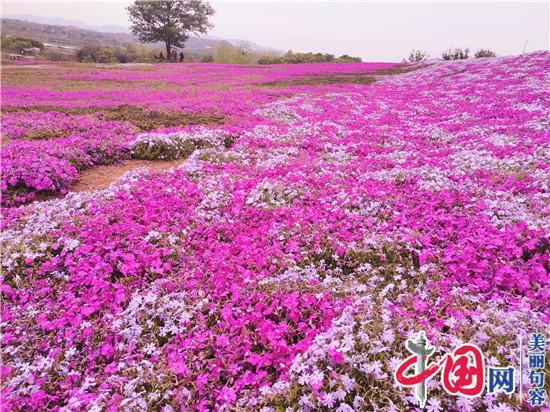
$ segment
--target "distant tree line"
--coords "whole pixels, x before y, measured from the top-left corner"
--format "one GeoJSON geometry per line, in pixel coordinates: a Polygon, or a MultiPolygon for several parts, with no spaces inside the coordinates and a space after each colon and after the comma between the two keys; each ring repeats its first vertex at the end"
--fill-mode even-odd
{"type": "Polygon", "coordinates": [[[334,57],[336,55],[319,53],[293,53],[292,51],[288,51],[287,53],[281,56],[277,56],[265,57],[258,60],[258,64],[289,64],[312,63],[339,62],[362,62],[361,58],[357,57],[352,57],[348,55],[343,55],[339,57],[334,57]]]}

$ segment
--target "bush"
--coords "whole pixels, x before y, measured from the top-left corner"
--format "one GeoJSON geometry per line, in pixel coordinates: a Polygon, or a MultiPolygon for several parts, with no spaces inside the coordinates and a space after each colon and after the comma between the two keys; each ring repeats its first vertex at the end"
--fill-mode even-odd
{"type": "Polygon", "coordinates": [[[445,60],[458,60],[467,59],[469,56],[469,48],[456,48],[454,49],[450,49],[442,53],[441,57],[445,60]]]}
{"type": "Polygon", "coordinates": [[[425,61],[429,56],[427,52],[419,50],[413,49],[410,53],[408,58],[407,60],[412,63],[425,61]]]}
{"type": "Polygon", "coordinates": [[[155,56],[161,52],[153,49],[146,45],[140,44],[128,44],[125,49],[124,52],[120,53],[121,57],[126,59],[129,62],[151,62],[155,60],[155,56]]]}
{"type": "Polygon", "coordinates": [[[214,62],[214,57],[211,55],[206,55],[201,57],[200,61],[204,63],[210,63],[214,62]]]}
{"type": "Polygon", "coordinates": [[[258,64],[282,64],[283,62],[283,61],[282,57],[263,57],[258,60],[258,64]]]}
{"type": "Polygon", "coordinates": [[[492,57],[496,57],[496,53],[493,51],[489,49],[479,49],[475,54],[475,58],[481,58],[492,57]]]}
{"type": "Polygon", "coordinates": [[[362,62],[362,59],[359,57],[353,57],[346,54],[343,55],[335,59],[336,62],[362,62]]]}
{"type": "Polygon", "coordinates": [[[214,59],[216,63],[248,64],[252,64],[258,61],[258,55],[253,51],[248,43],[242,42],[235,46],[228,42],[222,41],[216,48],[214,59]]]}

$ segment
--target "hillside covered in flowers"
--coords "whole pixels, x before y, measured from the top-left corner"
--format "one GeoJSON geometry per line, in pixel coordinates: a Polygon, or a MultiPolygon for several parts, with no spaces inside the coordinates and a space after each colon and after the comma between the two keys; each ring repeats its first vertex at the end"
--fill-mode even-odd
{"type": "MultiPolygon", "coordinates": [[[[421,411],[412,391],[397,386],[393,371],[408,354],[404,342],[424,329],[433,346],[449,351],[465,341],[479,345],[491,366],[519,365],[518,337],[537,331],[550,336],[549,240],[550,124],[550,52],[538,52],[519,56],[404,66],[382,63],[243,66],[196,64],[119,67],[51,65],[5,69],[2,93],[2,329],[1,402],[3,410],[180,411],[421,411]],[[109,188],[78,193],[71,190],[83,172],[130,159],[181,160],[180,165],[162,173],[138,167],[114,181],[109,188]]],[[[481,398],[455,397],[444,392],[437,378],[429,381],[427,411],[529,411],[517,396],[484,394],[481,398]]]]}

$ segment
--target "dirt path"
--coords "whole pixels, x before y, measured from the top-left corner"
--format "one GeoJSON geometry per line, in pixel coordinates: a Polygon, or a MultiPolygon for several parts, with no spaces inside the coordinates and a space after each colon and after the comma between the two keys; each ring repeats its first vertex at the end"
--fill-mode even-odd
{"type": "Polygon", "coordinates": [[[36,69],[51,68],[55,67],[54,65],[42,64],[31,64],[33,63],[27,64],[6,64],[2,63],[2,68],[3,70],[8,69],[18,69],[22,68],[27,69],[36,69]]]}
{"type": "Polygon", "coordinates": [[[148,167],[154,171],[166,170],[178,166],[184,162],[184,158],[173,161],[168,161],[156,160],[152,161],[142,160],[128,160],[116,165],[100,166],[89,169],[82,172],[77,182],[70,191],[79,192],[105,189],[114,181],[125,173],[131,170],[142,167],[148,167]]]}

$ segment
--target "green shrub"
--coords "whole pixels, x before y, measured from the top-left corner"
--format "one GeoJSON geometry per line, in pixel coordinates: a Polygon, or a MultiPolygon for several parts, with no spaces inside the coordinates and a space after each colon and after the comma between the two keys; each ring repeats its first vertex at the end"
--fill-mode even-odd
{"type": "Polygon", "coordinates": [[[496,53],[493,51],[489,49],[480,49],[474,54],[475,58],[481,58],[492,57],[496,57],[496,53]]]}
{"type": "Polygon", "coordinates": [[[442,53],[441,57],[445,60],[458,60],[467,59],[469,56],[469,48],[456,48],[454,49],[450,49],[442,53]]]}

